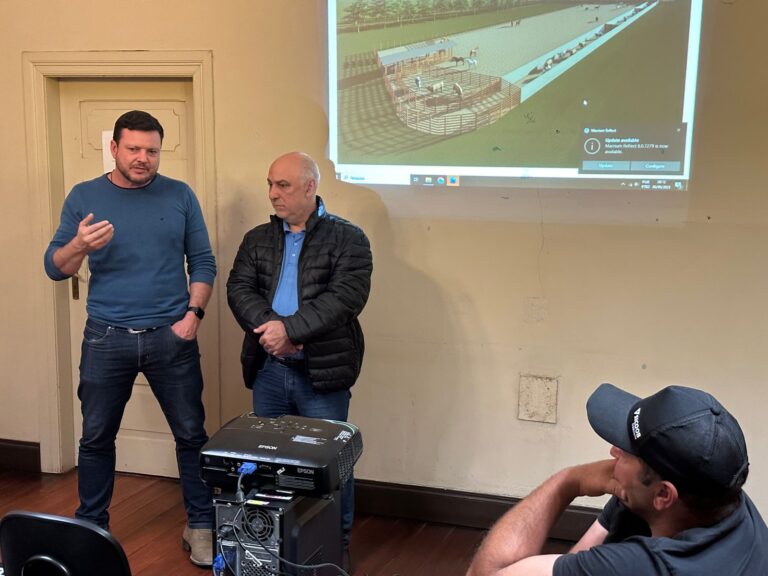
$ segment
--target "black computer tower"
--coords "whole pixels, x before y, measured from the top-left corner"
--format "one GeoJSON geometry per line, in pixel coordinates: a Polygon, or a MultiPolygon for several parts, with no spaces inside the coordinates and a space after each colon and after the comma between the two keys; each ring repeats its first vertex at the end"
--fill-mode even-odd
{"type": "Polygon", "coordinates": [[[342,558],[340,499],[338,491],[326,497],[320,498],[298,496],[288,500],[282,500],[249,495],[243,505],[236,503],[233,495],[223,494],[214,498],[216,554],[221,554],[226,562],[222,576],[274,576],[278,574],[302,576],[330,576],[338,574],[338,570],[329,567],[310,570],[297,568],[275,558],[278,556],[293,564],[310,565],[329,563],[340,566],[342,558]]]}

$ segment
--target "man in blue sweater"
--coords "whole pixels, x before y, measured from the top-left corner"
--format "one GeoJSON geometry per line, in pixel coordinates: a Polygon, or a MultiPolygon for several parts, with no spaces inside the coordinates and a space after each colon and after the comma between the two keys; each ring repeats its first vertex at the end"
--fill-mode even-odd
{"type": "Polygon", "coordinates": [[[90,277],[78,392],[83,418],[83,430],[79,445],[78,482],[80,505],[74,515],[108,529],[115,468],[115,439],[138,372],[144,373],[174,435],[181,486],[188,519],[181,541],[195,565],[211,565],[212,495],[199,476],[199,451],[208,438],[204,429],[203,382],[196,337],[217,271],[200,205],[188,184],[157,174],[164,129],[156,119],[142,110],[123,113],[115,124],[111,149],[116,166],[111,172],[75,186],[64,202],[60,224],[44,256],[45,272],[54,280],[65,280],[76,273],[87,256],[90,277]]]}

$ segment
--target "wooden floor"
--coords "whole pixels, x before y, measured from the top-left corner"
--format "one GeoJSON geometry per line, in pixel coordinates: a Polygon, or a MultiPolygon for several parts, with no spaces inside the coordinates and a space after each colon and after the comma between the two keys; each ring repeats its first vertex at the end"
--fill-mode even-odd
{"type": "MultiPolygon", "coordinates": [[[[424,523],[375,516],[357,515],[353,529],[351,543],[353,576],[463,576],[474,552],[484,534],[482,530],[424,523]]],[[[131,475],[118,475],[111,510],[111,531],[125,549],[134,576],[198,576],[211,573],[210,569],[197,568],[188,561],[188,554],[181,549],[180,536],[186,521],[177,480],[131,475]]],[[[76,473],[72,472],[64,475],[0,472],[0,517],[12,510],[21,509],[70,516],[77,505],[76,473]]],[[[566,543],[549,542],[548,552],[565,551],[566,543]]]]}

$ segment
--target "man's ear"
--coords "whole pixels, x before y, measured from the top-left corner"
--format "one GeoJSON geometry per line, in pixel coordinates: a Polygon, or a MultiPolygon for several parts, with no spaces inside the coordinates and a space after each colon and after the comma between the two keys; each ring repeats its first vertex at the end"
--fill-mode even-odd
{"type": "Polygon", "coordinates": [[[311,197],[311,196],[315,195],[317,186],[316,180],[314,178],[310,178],[307,182],[306,195],[307,198],[311,197]]]}
{"type": "Polygon", "coordinates": [[[664,480],[657,482],[656,489],[653,500],[653,505],[656,511],[661,511],[669,508],[672,506],[678,501],[679,497],[677,489],[671,482],[664,480]]]}
{"type": "Polygon", "coordinates": [[[118,145],[113,138],[110,142],[110,149],[112,157],[115,158],[117,153],[118,145]]]}

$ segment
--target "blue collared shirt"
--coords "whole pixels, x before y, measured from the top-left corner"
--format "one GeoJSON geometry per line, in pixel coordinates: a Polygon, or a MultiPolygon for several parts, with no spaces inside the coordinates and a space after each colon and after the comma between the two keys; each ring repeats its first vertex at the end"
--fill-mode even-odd
{"type": "Polygon", "coordinates": [[[282,316],[289,316],[295,313],[298,308],[298,262],[306,232],[302,230],[298,232],[292,232],[288,224],[283,221],[284,239],[284,254],[278,286],[273,299],[272,307],[275,312],[282,316]]]}
{"type": "MultiPolygon", "coordinates": [[[[284,247],[284,254],[279,282],[272,303],[272,309],[281,316],[290,316],[298,310],[298,263],[306,231],[292,232],[288,224],[283,221],[283,229],[285,234],[284,247]]],[[[303,352],[300,351],[290,357],[297,358],[303,358],[303,352]]]]}
{"type": "MultiPolygon", "coordinates": [[[[281,316],[290,316],[298,310],[298,263],[306,233],[304,229],[297,232],[292,232],[287,222],[282,221],[285,236],[284,253],[279,281],[272,303],[272,309],[281,316]]],[[[321,200],[318,200],[317,214],[321,217],[325,212],[325,207],[321,200]]],[[[302,358],[304,353],[300,351],[291,357],[302,358]]]]}

